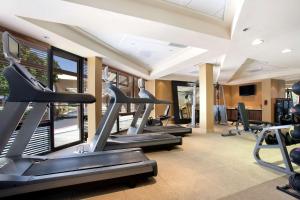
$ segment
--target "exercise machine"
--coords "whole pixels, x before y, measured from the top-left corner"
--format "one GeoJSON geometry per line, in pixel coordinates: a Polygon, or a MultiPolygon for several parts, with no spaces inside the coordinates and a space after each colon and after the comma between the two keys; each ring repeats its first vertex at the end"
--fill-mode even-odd
{"type": "Polygon", "coordinates": [[[134,116],[134,118],[127,132],[128,135],[142,135],[152,133],[158,133],[163,135],[167,135],[184,136],[185,134],[189,134],[193,131],[192,130],[191,128],[186,128],[178,125],[166,126],[149,126],[147,127],[145,126],[153,109],[155,104],[165,104],[169,105],[171,103],[170,102],[162,100],[160,100],[154,97],[150,92],[145,89],[145,83],[143,79],[139,79],[138,82],[139,90],[140,88],[139,94],[140,98],[144,98],[150,100],[150,103],[144,104],[140,104],[134,116]],[[138,120],[140,116],[142,116],[139,124],[138,125],[138,120]]]}
{"type": "Polygon", "coordinates": [[[292,128],[291,127],[291,125],[284,125],[280,126],[276,126],[266,127],[262,129],[262,130],[257,137],[256,144],[254,148],[253,154],[255,159],[258,164],[264,167],[270,168],[277,171],[290,175],[294,173],[294,170],[289,156],[288,151],[286,146],[289,145],[293,144],[292,142],[288,142],[286,139],[287,135],[282,134],[283,130],[292,128]],[[260,150],[264,149],[279,149],[281,153],[282,158],[282,162],[284,165],[284,167],[280,166],[275,163],[271,163],[267,161],[262,160],[261,155],[260,157],[260,150]],[[271,143],[269,138],[267,138],[271,136],[274,138],[273,142],[271,143]]]}
{"type": "Polygon", "coordinates": [[[218,83],[217,82],[214,86],[215,89],[216,105],[214,105],[214,119],[216,124],[228,125],[227,124],[227,117],[226,102],[224,94],[224,90],[223,86],[218,83]],[[223,100],[223,104],[221,104],[221,100],[223,100]]]}
{"type": "MultiPolygon", "coordinates": [[[[298,199],[300,199],[300,174],[298,173],[294,173],[289,176],[289,182],[287,185],[283,186],[277,186],[277,189],[281,191],[298,199]]],[[[300,140],[300,105],[298,102],[298,104],[292,107],[291,112],[294,116],[295,117],[294,124],[294,130],[292,134],[290,135],[295,139],[300,140]]],[[[295,148],[290,151],[290,157],[292,162],[299,166],[300,164],[300,148],[298,147],[299,148],[295,148]]],[[[296,95],[300,96],[300,81],[299,81],[292,86],[292,90],[296,95]]]]}
{"type": "Polygon", "coordinates": [[[257,136],[257,134],[263,130],[263,128],[270,126],[272,126],[272,123],[268,122],[251,120],[248,119],[248,115],[245,106],[245,104],[239,101],[237,109],[238,111],[238,118],[236,122],[235,129],[232,129],[227,132],[229,133],[225,133],[221,135],[224,136],[230,136],[241,135],[242,132],[247,132],[252,133],[256,138],[257,136]],[[243,130],[239,130],[239,125],[242,124],[243,126],[243,130]]]}
{"type": "Polygon", "coordinates": [[[290,110],[293,106],[292,94],[290,90],[288,88],[287,91],[287,96],[291,98],[276,98],[275,101],[275,112],[274,114],[275,124],[280,125],[287,125],[292,124],[293,118],[292,113],[291,115],[290,110]]]}
{"type": "MultiPolygon", "coordinates": [[[[65,103],[92,103],[96,101],[92,95],[85,94],[55,93],[41,83],[27,71],[25,67],[19,64],[19,43],[8,32],[4,32],[2,37],[4,54],[10,65],[4,69],[4,75],[9,85],[9,95],[5,103],[4,108],[0,113],[0,153],[2,153],[12,134],[25,114],[27,107],[31,104],[32,108],[26,117],[15,139],[11,145],[7,153],[0,160],[0,197],[5,197],[25,193],[48,189],[118,178],[141,175],[146,176],[155,176],[157,173],[157,166],[156,162],[147,158],[140,149],[132,149],[109,151],[95,152],[96,148],[91,144],[91,152],[83,154],[74,154],[58,158],[50,158],[46,156],[38,156],[22,155],[34,131],[37,127],[50,103],[58,102],[65,103]]],[[[107,130],[111,128],[102,121],[100,127],[101,130],[107,130]]]]}
{"type": "Polygon", "coordinates": [[[169,120],[173,117],[169,115],[170,109],[170,104],[167,104],[163,115],[160,115],[155,118],[149,117],[149,119],[147,121],[146,126],[163,126],[163,125],[167,126],[169,121],[169,120]],[[164,121],[166,121],[165,123],[164,125],[164,121]]]}
{"type": "MultiPolygon", "coordinates": [[[[92,148],[94,148],[98,151],[107,150],[129,148],[133,148],[138,147],[142,148],[165,147],[163,146],[170,147],[182,144],[182,137],[161,133],[162,132],[155,133],[135,134],[129,133],[126,135],[117,134],[109,135],[108,132],[97,132],[96,135],[99,136],[92,141],[92,148]]],[[[139,107],[135,114],[128,132],[132,131],[131,127],[137,120],[136,116],[142,112],[141,105],[152,105],[156,103],[155,99],[143,98],[135,98],[127,97],[120,89],[113,85],[113,83],[109,81],[108,76],[108,67],[106,67],[104,71],[104,76],[106,87],[106,91],[110,98],[110,104],[108,108],[108,114],[103,116],[103,118],[107,126],[112,128],[114,124],[118,117],[122,104],[128,104],[132,103],[139,104],[139,107]]],[[[137,126],[137,129],[142,130],[148,118],[148,114],[152,110],[146,109],[145,113],[144,111],[143,125],[137,126]]]]}

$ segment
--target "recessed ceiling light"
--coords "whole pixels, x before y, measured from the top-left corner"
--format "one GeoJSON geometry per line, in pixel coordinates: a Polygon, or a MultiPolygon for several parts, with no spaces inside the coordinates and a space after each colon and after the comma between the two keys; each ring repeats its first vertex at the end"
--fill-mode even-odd
{"type": "Polygon", "coordinates": [[[284,55],[286,53],[289,53],[293,50],[286,48],[288,49],[284,49],[281,51],[284,55]]]}
{"type": "Polygon", "coordinates": [[[259,39],[255,39],[254,41],[253,39],[252,45],[254,46],[262,44],[264,41],[265,40],[259,39]]]}

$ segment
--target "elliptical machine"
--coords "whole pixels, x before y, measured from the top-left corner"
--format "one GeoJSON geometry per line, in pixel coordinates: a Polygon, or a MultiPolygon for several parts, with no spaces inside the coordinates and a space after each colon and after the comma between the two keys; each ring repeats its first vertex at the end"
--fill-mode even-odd
{"type": "MultiPolygon", "coordinates": [[[[289,177],[289,184],[286,185],[281,187],[277,185],[277,189],[290,195],[298,199],[300,199],[300,173],[295,173],[289,177]]],[[[294,139],[299,140],[300,138],[300,101],[298,104],[291,108],[291,112],[294,116],[294,130],[291,134],[291,135],[294,139]]],[[[290,155],[291,161],[297,165],[300,165],[300,148],[298,147],[290,151],[290,155]]],[[[299,81],[292,86],[292,90],[296,95],[300,96],[300,81],[299,81]]]]}

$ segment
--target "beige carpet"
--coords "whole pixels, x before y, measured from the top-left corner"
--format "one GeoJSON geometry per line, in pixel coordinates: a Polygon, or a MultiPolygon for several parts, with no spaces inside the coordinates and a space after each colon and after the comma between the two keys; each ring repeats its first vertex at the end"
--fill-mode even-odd
{"type": "Polygon", "coordinates": [[[243,199],[260,200],[280,199],[284,200],[285,199],[294,199],[284,193],[279,191],[274,191],[270,189],[275,187],[273,186],[276,185],[285,185],[286,183],[287,177],[281,177],[276,179],[275,179],[249,188],[245,190],[239,192],[220,199],[218,200],[239,200],[243,199]]]}
{"type": "MultiPolygon", "coordinates": [[[[131,199],[180,200],[202,200],[225,199],[294,199],[276,190],[276,186],[287,183],[287,179],[284,175],[262,167],[256,164],[252,155],[255,139],[251,135],[245,136],[225,137],[221,137],[220,132],[226,131],[224,127],[219,127],[215,129],[218,133],[202,134],[196,128],[192,135],[183,139],[183,145],[170,151],[164,151],[147,153],[148,157],[158,161],[159,175],[153,179],[141,183],[136,187],[131,189],[123,185],[114,185],[104,186],[95,184],[88,189],[76,188],[52,192],[48,192],[44,199],[101,199],[106,200],[110,199],[127,200],[131,199]]],[[[275,150],[271,150],[264,152],[263,157],[271,161],[280,161],[280,156],[279,151],[275,150]]]]}

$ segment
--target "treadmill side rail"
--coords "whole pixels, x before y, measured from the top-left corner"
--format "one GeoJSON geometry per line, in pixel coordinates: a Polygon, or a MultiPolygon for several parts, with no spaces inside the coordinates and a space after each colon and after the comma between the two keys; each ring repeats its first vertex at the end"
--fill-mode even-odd
{"type": "Polygon", "coordinates": [[[9,157],[14,157],[21,156],[25,150],[27,145],[29,142],[35,130],[36,130],[46,111],[48,103],[34,103],[32,107],[34,107],[32,109],[26,118],[23,122],[21,129],[19,131],[6,156],[9,157]]]}
{"type": "Polygon", "coordinates": [[[0,131],[0,152],[1,154],[7,144],[11,136],[16,129],[24,114],[29,104],[28,102],[6,102],[4,106],[4,108],[0,113],[0,131]]]}
{"type": "Polygon", "coordinates": [[[80,184],[93,182],[98,181],[102,181],[112,179],[137,175],[153,176],[157,176],[157,169],[156,162],[151,160],[142,161],[142,162],[119,165],[102,168],[85,169],[77,171],[47,175],[43,176],[30,176],[32,177],[24,176],[26,177],[20,176],[13,181],[13,176],[9,177],[7,175],[7,181],[0,181],[0,197],[5,197],[32,192],[62,187],[80,184]]]}

